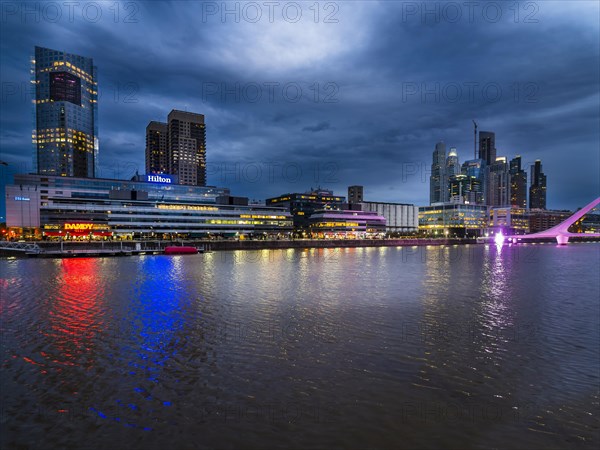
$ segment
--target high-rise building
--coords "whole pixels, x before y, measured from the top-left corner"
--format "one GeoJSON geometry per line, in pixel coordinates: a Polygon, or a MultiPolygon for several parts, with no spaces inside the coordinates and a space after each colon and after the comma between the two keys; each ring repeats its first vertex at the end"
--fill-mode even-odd
{"type": "MultiPolygon", "coordinates": [[[[485,164],[483,160],[479,159],[465,161],[462,165],[461,173],[467,177],[464,179],[457,179],[453,181],[455,182],[459,181],[463,185],[457,185],[460,190],[459,193],[464,203],[483,205],[485,204],[484,193],[484,186],[485,164]]],[[[453,187],[452,184],[450,187],[452,196],[457,192],[457,186],[453,187]]],[[[456,199],[455,198],[451,200],[456,203],[456,199]]]]}
{"type": "Polygon", "coordinates": [[[200,114],[176,110],[172,110],[168,116],[168,148],[170,168],[170,173],[178,176],[179,184],[206,186],[206,137],[205,130],[204,115],[200,114]]]}
{"type": "Polygon", "coordinates": [[[145,155],[146,159],[146,174],[169,174],[169,162],[167,140],[168,142],[168,135],[167,131],[168,127],[167,123],[151,121],[146,128],[146,151],[145,155]]]}
{"type": "Polygon", "coordinates": [[[34,164],[36,172],[41,175],[52,175],[74,177],[95,177],[98,149],[97,120],[98,116],[97,103],[98,96],[97,69],[91,58],[35,46],[32,62],[31,80],[35,87],[35,128],[32,134],[34,149],[34,164]]]}
{"type": "Polygon", "coordinates": [[[348,203],[353,204],[361,203],[363,200],[363,186],[355,185],[353,186],[349,186],[348,189],[348,203]]]}
{"type": "Polygon", "coordinates": [[[174,175],[178,180],[178,184],[206,186],[206,144],[204,115],[200,114],[176,110],[172,110],[169,114],[166,122],[151,121],[146,128],[146,174],[167,174],[174,175]]]}
{"type": "Polygon", "coordinates": [[[450,186],[449,184],[451,176],[459,175],[461,170],[458,157],[456,147],[450,147],[450,150],[446,159],[445,166],[445,173],[443,189],[443,201],[447,202],[451,200],[450,186]]]}
{"type": "Polygon", "coordinates": [[[495,161],[490,165],[486,166],[485,171],[485,201],[487,206],[500,207],[509,206],[510,202],[510,195],[509,172],[508,165],[505,157],[497,157],[495,161]]]}
{"type": "Polygon", "coordinates": [[[456,175],[460,174],[461,170],[458,157],[456,147],[451,147],[446,160],[446,172],[447,176],[456,175]]]}
{"type": "Polygon", "coordinates": [[[510,187],[510,205],[514,207],[525,208],[527,207],[527,172],[521,168],[521,156],[517,156],[511,160],[509,165],[510,187]]]}
{"type": "Polygon", "coordinates": [[[486,165],[491,165],[496,161],[495,132],[481,131],[479,133],[479,158],[485,161],[486,165]]]}
{"type": "Polygon", "coordinates": [[[484,204],[483,197],[483,192],[480,181],[477,177],[461,174],[456,175],[449,176],[449,202],[457,204],[473,204],[477,205],[484,204]]]}
{"type": "Polygon", "coordinates": [[[447,188],[447,180],[445,171],[446,159],[446,148],[444,142],[438,142],[433,153],[433,160],[431,168],[430,185],[430,204],[445,202],[445,192],[447,188]]]}
{"type": "Polygon", "coordinates": [[[542,171],[542,165],[540,160],[536,160],[534,164],[531,167],[531,185],[529,191],[529,205],[530,209],[546,209],[546,175],[542,171]]]}

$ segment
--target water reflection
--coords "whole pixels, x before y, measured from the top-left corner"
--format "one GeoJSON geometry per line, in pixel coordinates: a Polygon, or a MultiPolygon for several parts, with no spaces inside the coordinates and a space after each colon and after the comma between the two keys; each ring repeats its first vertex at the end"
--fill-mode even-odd
{"type": "Polygon", "coordinates": [[[56,296],[49,311],[49,330],[47,334],[57,352],[42,353],[53,362],[61,365],[80,366],[86,369],[91,369],[95,363],[95,352],[96,340],[104,328],[103,318],[104,310],[104,286],[102,282],[102,278],[98,276],[100,260],[92,258],[86,259],[63,259],[56,262],[59,268],[57,279],[59,286],[56,296]]]}
{"type": "Polygon", "coordinates": [[[90,405],[90,410],[100,418],[116,422],[128,427],[149,431],[153,429],[158,416],[164,416],[164,409],[172,408],[173,396],[165,394],[171,386],[165,386],[166,380],[172,378],[168,373],[178,363],[174,360],[187,343],[182,332],[186,313],[189,321],[196,315],[189,312],[189,307],[199,299],[190,288],[185,271],[184,256],[175,257],[141,257],[133,275],[135,279],[126,297],[121,301],[128,304],[128,311],[123,317],[117,332],[121,336],[122,347],[113,354],[114,362],[120,369],[119,377],[114,380],[119,384],[114,387],[115,396],[90,405]]]}

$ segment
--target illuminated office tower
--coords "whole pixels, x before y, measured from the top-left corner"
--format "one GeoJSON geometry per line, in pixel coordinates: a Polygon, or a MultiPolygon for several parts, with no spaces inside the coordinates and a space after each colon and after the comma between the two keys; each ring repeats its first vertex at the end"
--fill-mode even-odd
{"type": "Polygon", "coordinates": [[[450,184],[451,198],[452,202],[457,203],[456,194],[458,186],[460,188],[458,204],[461,198],[466,203],[481,205],[485,205],[484,196],[484,189],[483,185],[484,181],[484,176],[485,164],[482,159],[466,160],[462,165],[461,174],[466,176],[466,179],[459,178],[450,180],[455,183],[458,181],[462,183],[462,187],[460,184],[450,184]]]}
{"type": "Polygon", "coordinates": [[[167,122],[168,130],[168,140],[167,144],[169,156],[169,173],[178,176],[180,184],[206,186],[206,144],[204,115],[200,114],[175,110],[173,110],[169,113],[167,122]]]}
{"type": "Polygon", "coordinates": [[[510,179],[510,205],[514,207],[527,208],[527,172],[521,168],[521,156],[517,156],[510,161],[509,173],[510,179]]]}
{"type": "Polygon", "coordinates": [[[92,59],[77,55],[36,46],[32,63],[32,82],[35,88],[34,106],[35,110],[35,128],[32,134],[34,149],[34,164],[36,172],[41,175],[52,175],[74,177],[87,177],[91,178],[95,176],[98,152],[97,120],[98,116],[97,103],[98,94],[97,71],[92,59]]]}
{"type": "Polygon", "coordinates": [[[461,169],[457,153],[456,147],[450,147],[448,155],[446,159],[445,168],[445,173],[443,189],[443,201],[447,202],[451,200],[450,183],[450,178],[461,173],[461,169]]]}

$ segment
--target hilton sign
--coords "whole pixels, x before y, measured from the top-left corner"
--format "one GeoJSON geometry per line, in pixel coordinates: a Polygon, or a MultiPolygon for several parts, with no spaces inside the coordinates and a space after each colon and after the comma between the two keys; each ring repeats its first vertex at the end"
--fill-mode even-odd
{"type": "Polygon", "coordinates": [[[171,177],[167,175],[147,175],[147,180],[148,182],[161,183],[166,183],[170,184],[173,182],[171,177]]]}

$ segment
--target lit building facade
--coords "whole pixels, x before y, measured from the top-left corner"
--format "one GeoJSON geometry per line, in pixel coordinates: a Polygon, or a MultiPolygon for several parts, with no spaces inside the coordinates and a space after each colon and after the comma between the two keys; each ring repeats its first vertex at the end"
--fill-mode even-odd
{"type": "Polygon", "coordinates": [[[525,234],[529,232],[529,217],[528,210],[524,208],[512,207],[491,207],[489,213],[489,230],[496,233],[501,231],[504,235],[525,234]]]}
{"type": "Polygon", "coordinates": [[[367,211],[345,210],[317,210],[312,213],[309,218],[309,225],[308,230],[311,237],[318,238],[355,238],[384,237],[386,230],[386,219],[374,212],[367,211]]]}
{"type": "Polygon", "coordinates": [[[483,235],[484,231],[487,227],[488,219],[488,208],[484,205],[480,205],[452,204],[448,204],[419,207],[419,230],[427,235],[457,237],[477,237],[483,235]]]}
{"type": "Polygon", "coordinates": [[[22,228],[39,228],[45,238],[71,238],[76,236],[127,238],[198,238],[213,235],[231,236],[237,234],[284,234],[292,231],[292,217],[285,209],[261,206],[227,205],[219,204],[216,199],[230,196],[227,188],[189,186],[174,184],[169,176],[161,176],[158,182],[148,181],[156,175],[146,175],[146,181],[136,180],[122,180],[55,177],[28,174],[30,175],[15,175],[15,183],[6,187],[7,226],[22,228]]]}
{"type": "Polygon", "coordinates": [[[455,185],[450,187],[452,196],[459,195],[458,201],[450,200],[456,203],[465,203],[483,205],[485,204],[484,186],[485,176],[485,162],[481,159],[466,160],[461,167],[461,174],[466,176],[466,179],[459,178],[454,180],[455,185]]]}
{"type": "Polygon", "coordinates": [[[335,196],[331,190],[317,188],[319,189],[312,189],[305,193],[289,193],[276,197],[266,199],[266,206],[283,207],[292,214],[295,228],[306,228],[310,225],[309,218],[315,211],[328,208],[333,210],[342,209],[345,199],[343,196],[335,196]]]}
{"type": "Polygon", "coordinates": [[[534,233],[544,231],[559,224],[571,216],[574,212],[568,211],[538,209],[529,209],[529,227],[530,233],[534,233]]]}
{"type": "Polygon", "coordinates": [[[146,173],[176,175],[180,184],[196,186],[206,186],[206,132],[204,115],[185,111],[173,110],[168,114],[167,122],[151,121],[146,128],[146,173]]]}
{"type": "Polygon", "coordinates": [[[510,161],[509,169],[510,183],[510,206],[518,208],[527,208],[527,172],[521,168],[521,156],[517,156],[510,161]]]}
{"type": "Polygon", "coordinates": [[[32,82],[35,88],[34,108],[35,122],[32,138],[34,149],[34,166],[37,173],[50,176],[83,177],[95,177],[99,145],[97,126],[98,114],[97,105],[98,93],[97,70],[90,58],[36,46],[32,63],[32,82]]]}
{"type": "Polygon", "coordinates": [[[202,186],[206,186],[206,133],[204,119],[204,115],[200,114],[176,110],[172,110],[168,116],[168,145],[170,169],[169,173],[178,176],[180,184],[202,186]]]}

